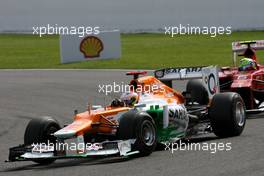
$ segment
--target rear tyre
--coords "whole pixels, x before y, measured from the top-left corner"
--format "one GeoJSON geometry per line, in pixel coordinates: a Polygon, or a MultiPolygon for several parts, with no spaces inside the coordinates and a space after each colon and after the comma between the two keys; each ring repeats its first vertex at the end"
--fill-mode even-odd
{"type": "Polygon", "coordinates": [[[227,92],[229,93],[223,93],[217,94],[213,97],[209,111],[209,116],[211,123],[212,128],[214,133],[219,137],[226,137],[239,136],[242,132],[244,128],[246,121],[246,115],[244,102],[239,94],[231,92],[227,92]]]}
{"type": "Polygon", "coordinates": [[[186,88],[186,92],[190,94],[191,96],[187,103],[192,102],[196,102],[200,104],[201,105],[207,105],[209,101],[209,97],[208,93],[201,80],[196,79],[188,81],[186,88]]]}
{"type": "Polygon", "coordinates": [[[129,139],[136,139],[135,143],[132,146],[132,151],[139,151],[139,156],[146,156],[151,154],[155,149],[157,142],[156,130],[156,126],[154,121],[151,116],[148,115],[148,114],[132,110],[123,115],[120,119],[119,126],[117,133],[118,139],[124,140],[129,139]]]}
{"type": "MultiPolygon", "coordinates": [[[[55,137],[51,135],[60,129],[60,125],[59,124],[56,120],[51,117],[48,117],[46,116],[44,117],[33,119],[28,123],[24,136],[24,144],[26,145],[30,145],[40,143],[47,143],[49,140],[49,143],[56,143],[56,139],[55,137]]],[[[32,161],[41,164],[49,164],[55,161],[55,159],[37,159],[32,161]]]]}

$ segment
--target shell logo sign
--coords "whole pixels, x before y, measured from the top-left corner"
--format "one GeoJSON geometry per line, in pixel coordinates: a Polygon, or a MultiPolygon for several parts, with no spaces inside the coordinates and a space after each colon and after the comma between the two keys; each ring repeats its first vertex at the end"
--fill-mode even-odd
{"type": "Polygon", "coordinates": [[[120,31],[116,30],[112,30],[114,31],[101,31],[99,34],[87,35],[83,37],[79,37],[78,35],[60,35],[60,51],[61,63],[67,63],[83,61],[100,60],[113,59],[117,59],[121,57],[121,48],[120,35],[120,31]]]}
{"type": "Polygon", "coordinates": [[[98,37],[93,36],[89,36],[87,37],[86,37],[81,41],[80,46],[80,50],[84,55],[85,58],[91,58],[100,57],[100,53],[102,52],[104,48],[103,43],[98,37]]]}

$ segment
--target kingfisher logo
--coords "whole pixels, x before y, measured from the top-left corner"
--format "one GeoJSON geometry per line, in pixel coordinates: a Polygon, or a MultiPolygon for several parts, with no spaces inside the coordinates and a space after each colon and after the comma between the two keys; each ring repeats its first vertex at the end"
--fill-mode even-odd
{"type": "Polygon", "coordinates": [[[80,46],[80,50],[84,55],[85,58],[93,58],[100,57],[100,53],[102,52],[104,48],[103,43],[98,37],[93,36],[89,36],[87,37],[86,37],[81,41],[80,46]]]}

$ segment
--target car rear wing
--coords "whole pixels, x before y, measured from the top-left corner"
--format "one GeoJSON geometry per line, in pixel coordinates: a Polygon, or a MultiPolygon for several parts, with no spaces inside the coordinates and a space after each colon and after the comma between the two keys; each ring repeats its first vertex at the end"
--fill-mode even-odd
{"type": "Polygon", "coordinates": [[[232,42],[232,46],[233,58],[233,62],[235,67],[236,65],[237,59],[237,55],[241,53],[246,50],[248,46],[246,45],[249,44],[250,44],[250,47],[255,50],[264,50],[264,40],[256,40],[252,41],[240,41],[232,42]]]}
{"type": "Polygon", "coordinates": [[[219,85],[218,68],[217,66],[204,66],[200,67],[186,67],[166,68],[154,71],[154,76],[165,84],[170,87],[172,87],[172,81],[175,80],[184,80],[197,79],[201,79],[204,86],[207,89],[209,97],[212,97],[215,93],[219,93],[220,89],[219,85]]]}

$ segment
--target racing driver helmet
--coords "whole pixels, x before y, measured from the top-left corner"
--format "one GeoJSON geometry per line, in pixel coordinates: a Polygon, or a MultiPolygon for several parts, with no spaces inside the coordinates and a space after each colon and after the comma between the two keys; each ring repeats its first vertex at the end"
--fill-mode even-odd
{"type": "Polygon", "coordinates": [[[240,60],[239,67],[239,71],[244,71],[257,70],[257,66],[256,61],[252,60],[254,59],[248,58],[244,58],[240,60]]]}
{"type": "Polygon", "coordinates": [[[120,98],[122,102],[123,101],[127,106],[133,106],[138,102],[139,98],[138,94],[134,92],[126,92],[122,94],[120,98]]]}

